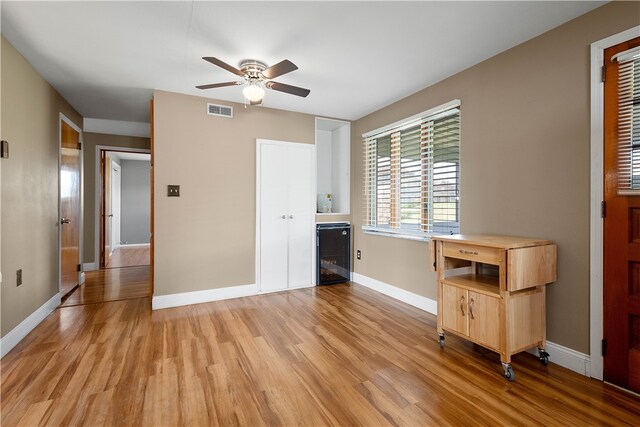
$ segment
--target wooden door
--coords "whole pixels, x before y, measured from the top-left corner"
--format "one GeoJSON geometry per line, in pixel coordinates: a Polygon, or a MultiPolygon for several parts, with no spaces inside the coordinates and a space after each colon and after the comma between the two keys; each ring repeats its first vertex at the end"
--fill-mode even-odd
{"type": "Polygon", "coordinates": [[[468,294],[467,290],[444,284],[442,286],[442,326],[448,329],[465,335],[469,335],[469,325],[467,317],[467,306],[468,294]]]}
{"type": "Polygon", "coordinates": [[[61,215],[60,222],[60,292],[63,297],[79,284],[79,275],[80,255],[79,251],[81,206],[80,202],[81,164],[80,133],[61,119],[61,137],[59,178],[60,186],[60,211],[61,215]]]}
{"type": "Polygon", "coordinates": [[[111,168],[111,175],[110,179],[111,183],[111,204],[110,202],[111,210],[110,217],[111,227],[111,241],[112,251],[118,248],[121,243],[121,166],[112,161],[111,168]]]}
{"type": "MultiPolygon", "coordinates": [[[[605,104],[604,109],[604,196],[605,200],[604,231],[604,295],[603,308],[604,346],[604,380],[640,392],[640,195],[631,191],[625,193],[619,190],[619,176],[622,169],[618,149],[620,133],[618,127],[618,75],[619,63],[610,61],[615,54],[640,45],[640,37],[605,50],[604,60],[606,77],[604,87],[605,104]]],[[[640,145],[640,140],[636,140],[632,142],[640,145]]]]}
{"type": "Polygon", "coordinates": [[[100,235],[101,239],[100,247],[101,255],[101,268],[105,268],[108,266],[111,252],[111,181],[111,158],[108,151],[102,151],[101,156],[101,165],[102,183],[101,188],[102,192],[101,203],[101,217],[100,221],[101,231],[100,235]]]}
{"type": "Polygon", "coordinates": [[[260,188],[259,192],[260,214],[258,227],[260,231],[260,290],[264,292],[286,289],[288,285],[288,267],[287,263],[288,255],[288,176],[287,147],[282,145],[268,144],[261,144],[257,146],[260,151],[260,188]]]}
{"type": "Polygon", "coordinates": [[[315,217],[315,205],[312,190],[313,153],[312,148],[299,145],[293,145],[288,148],[287,162],[288,178],[288,208],[287,215],[289,248],[288,259],[288,286],[293,288],[312,285],[312,272],[313,224],[315,217]]]}

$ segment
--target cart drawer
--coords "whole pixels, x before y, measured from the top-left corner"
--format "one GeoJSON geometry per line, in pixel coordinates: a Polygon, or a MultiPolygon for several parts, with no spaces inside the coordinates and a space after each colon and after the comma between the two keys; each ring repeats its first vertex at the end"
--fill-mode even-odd
{"type": "Polygon", "coordinates": [[[473,245],[463,244],[445,241],[443,244],[443,252],[444,256],[454,258],[486,263],[497,265],[503,262],[505,251],[504,249],[473,245]]]}

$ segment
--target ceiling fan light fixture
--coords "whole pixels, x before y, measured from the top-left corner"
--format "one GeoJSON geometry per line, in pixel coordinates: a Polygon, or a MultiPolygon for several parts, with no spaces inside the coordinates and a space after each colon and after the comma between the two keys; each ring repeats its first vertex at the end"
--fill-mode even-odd
{"type": "Polygon", "coordinates": [[[238,76],[243,77],[245,81],[240,81],[199,85],[195,87],[202,90],[244,84],[243,93],[244,97],[253,105],[260,105],[267,89],[277,91],[305,98],[309,94],[311,90],[274,81],[272,79],[294,71],[299,68],[290,61],[286,59],[274,65],[267,67],[264,63],[254,60],[245,60],[241,62],[239,69],[224,62],[214,57],[203,57],[203,59],[238,76]]]}
{"type": "Polygon", "coordinates": [[[257,102],[263,99],[265,92],[263,88],[259,84],[255,83],[249,83],[243,90],[243,94],[245,98],[252,102],[257,102]]]}

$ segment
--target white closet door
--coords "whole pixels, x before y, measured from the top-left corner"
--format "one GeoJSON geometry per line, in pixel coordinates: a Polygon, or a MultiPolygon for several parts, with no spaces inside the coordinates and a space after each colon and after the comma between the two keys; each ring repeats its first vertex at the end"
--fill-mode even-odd
{"type": "Polygon", "coordinates": [[[260,254],[260,283],[261,291],[271,291],[284,289],[288,288],[288,273],[287,268],[288,248],[288,224],[289,220],[288,203],[288,193],[287,189],[289,184],[288,163],[288,147],[279,145],[261,144],[260,179],[260,254]]]}
{"type": "Polygon", "coordinates": [[[311,147],[290,146],[288,150],[288,185],[289,189],[288,196],[288,209],[289,253],[288,259],[289,273],[289,288],[312,285],[312,226],[314,218],[312,216],[315,211],[315,205],[312,190],[313,154],[311,147]]]}

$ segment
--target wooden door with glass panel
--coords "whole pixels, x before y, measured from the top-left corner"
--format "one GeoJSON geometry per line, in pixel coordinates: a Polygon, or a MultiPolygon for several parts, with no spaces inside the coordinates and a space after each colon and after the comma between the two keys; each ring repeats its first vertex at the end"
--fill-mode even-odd
{"type": "Polygon", "coordinates": [[[604,114],[604,242],[603,319],[604,335],[603,348],[605,380],[640,393],[640,37],[606,49],[604,58],[605,72],[604,95],[605,99],[604,114]]]}

